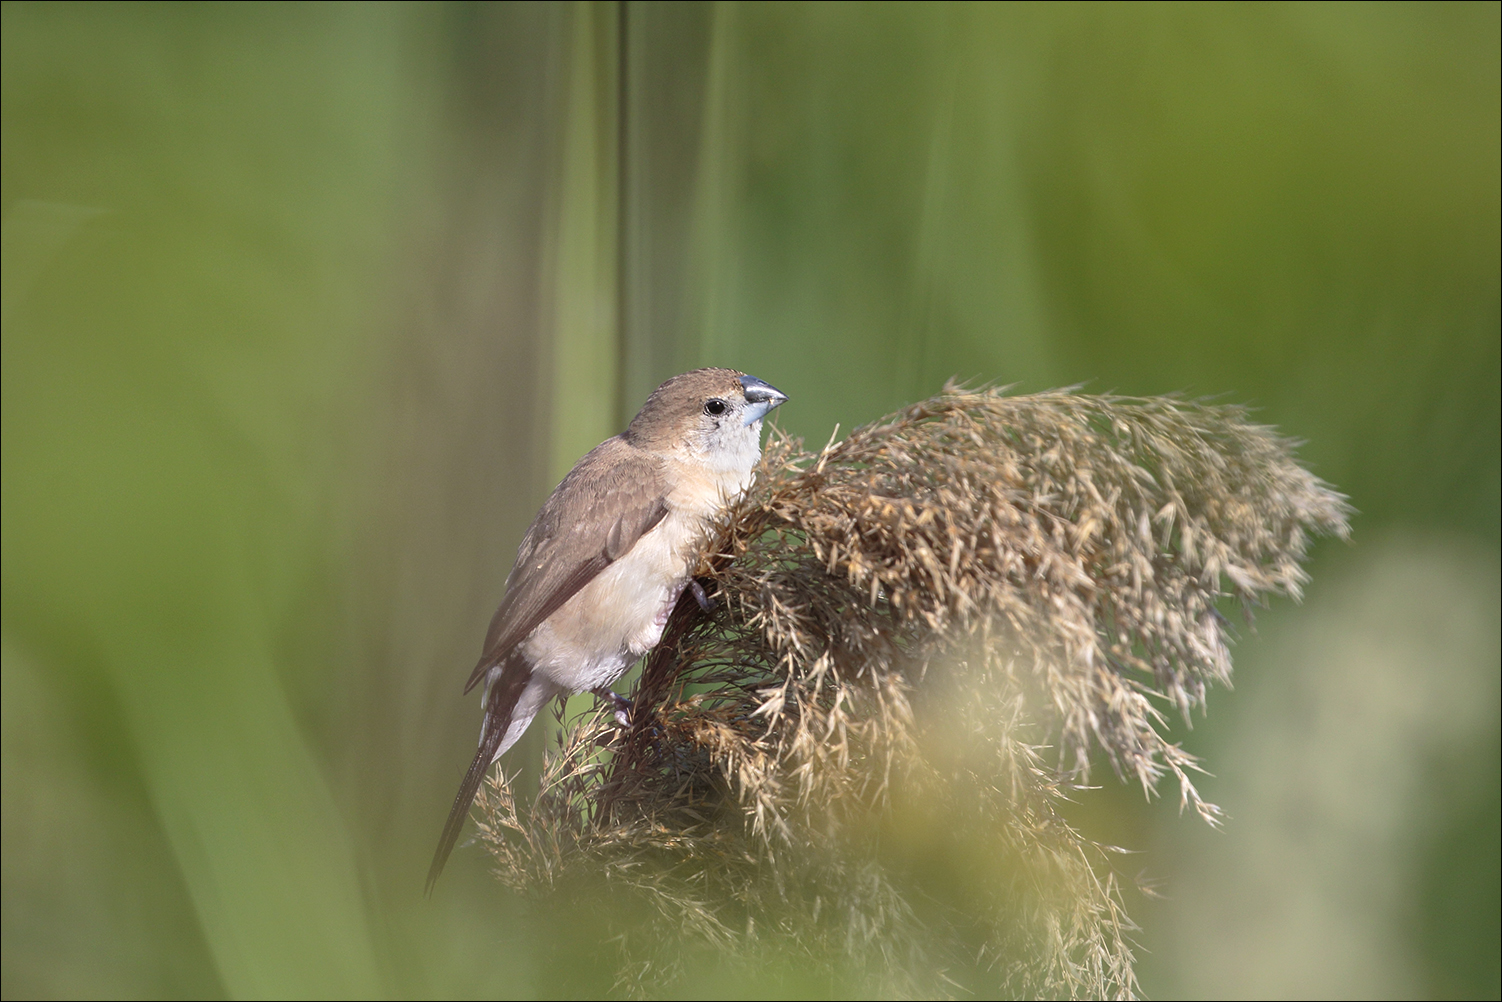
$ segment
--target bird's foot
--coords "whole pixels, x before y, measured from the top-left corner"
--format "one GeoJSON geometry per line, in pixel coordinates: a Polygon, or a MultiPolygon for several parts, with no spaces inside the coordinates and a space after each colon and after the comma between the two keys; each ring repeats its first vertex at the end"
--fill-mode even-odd
{"type": "Polygon", "coordinates": [[[701,610],[706,613],[711,612],[717,604],[706,592],[704,588],[697,579],[691,579],[689,583],[689,589],[701,610]]]}
{"type": "Polygon", "coordinates": [[[613,704],[615,721],[622,727],[630,727],[630,716],[634,706],[630,700],[606,686],[601,686],[590,690],[596,697],[609,702],[613,704]]]}

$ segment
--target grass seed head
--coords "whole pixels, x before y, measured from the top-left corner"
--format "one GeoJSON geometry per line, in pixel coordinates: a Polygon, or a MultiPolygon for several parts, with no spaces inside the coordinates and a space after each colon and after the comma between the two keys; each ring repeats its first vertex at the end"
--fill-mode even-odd
{"type": "Polygon", "coordinates": [[[1180,802],[1214,825],[1221,813],[1195,790],[1196,759],[1164,736],[1167,713],[1188,717],[1231,672],[1228,608],[1251,612],[1275,594],[1299,598],[1310,539],[1349,534],[1347,501],[1294,461],[1291,444],[1235,407],[1167,398],[1093,396],[1064,391],[1017,397],[955,386],[813,453],[774,433],[756,485],[721,528],[698,571],[719,601],[709,614],[683,600],[639,679],[631,728],[615,730],[606,711],[575,723],[547,763],[539,798],[522,810],[499,777],[480,799],[481,830],[503,881],[527,895],[554,901],[607,888],[633,905],[613,942],[622,993],[667,991],[702,949],[719,965],[825,972],[851,991],[921,995],[979,992],[1103,997],[1135,994],[1129,922],[1107,848],[1087,841],[1061,818],[1056,804],[1101,761],[1151,795],[1171,776],[1180,802]]]}

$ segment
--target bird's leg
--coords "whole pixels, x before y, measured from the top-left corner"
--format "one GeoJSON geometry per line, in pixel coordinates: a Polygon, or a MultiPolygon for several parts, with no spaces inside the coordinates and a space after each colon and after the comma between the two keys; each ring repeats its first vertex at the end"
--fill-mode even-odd
{"type": "Polygon", "coordinates": [[[690,579],[688,588],[702,611],[709,614],[716,606],[715,601],[709,597],[704,588],[697,579],[690,579]]]}
{"type": "Polygon", "coordinates": [[[608,701],[613,704],[615,721],[622,727],[630,727],[630,715],[634,706],[630,700],[606,686],[599,686],[589,691],[598,698],[608,701]]]}

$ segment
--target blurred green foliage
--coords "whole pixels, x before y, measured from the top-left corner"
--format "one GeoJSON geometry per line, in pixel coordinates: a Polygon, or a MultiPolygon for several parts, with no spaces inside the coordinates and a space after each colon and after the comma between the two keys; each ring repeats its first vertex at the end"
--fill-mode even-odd
{"type": "MultiPolygon", "coordinates": [[[[782,426],[817,441],[961,379],[1229,397],[1308,443],[1302,455],[1361,509],[1353,548],[1320,550],[1308,607],[1273,610],[1238,650],[1238,685],[1186,739],[1209,756],[1232,833],[1222,839],[1113,785],[1081,799],[1080,821],[1105,840],[1142,849],[1169,902],[1140,901],[1149,994],[1269,990],[1483,997],[1499,992],[1497,604],[1499,457],[1499,9],[1496,4],[1286,5],[66,5],[7,3],[0,10],[3,265],[4,995],[553,995],[591,983],[589,928],[527,915],[462,851],[431,902],[420,898],[426,859],[477,727],[476,707],[457,693],[525,525],[568,460],[613,431],[661,378],[702,363],[738,366],[788,391],[782,426]],[[1252,935],[1290,912],[1322,918],[1296,944],[1252,935]],[[1297,949],[1335,958],[1302,982],[1297,949]],[[1256,738],[1269,732],[1300,753],[1277,759],[1256,738]],[[1340,906],[1377,871],[1385,892],[1340,906]],[[1257,880],[1252,857],[1288,880],[1257,880]]],[[[769,971],[776,991],[839,994],[841,988],[769,971]]],[[[708,966],[706,991],[740,993],[708,966]]]]}

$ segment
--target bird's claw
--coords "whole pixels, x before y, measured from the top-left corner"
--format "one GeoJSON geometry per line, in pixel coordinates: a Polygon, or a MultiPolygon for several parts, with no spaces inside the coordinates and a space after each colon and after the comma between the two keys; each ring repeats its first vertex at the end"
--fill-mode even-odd
{"type": "Polygon", "coordinates": [[[703,586],[695,579],[691,579],[689,583],[689,589],[701,610],[706,613],[711,612],[717,604],[706,592],[703,586]]]}
{"type": "Polygon", "coordinates": [[[614,708],[613,715],[618,724],[622,727],[630,727],[630,717],[633,707],[632,701],[606,686],[601,686],[590,690],[596,697],[612,703],[614,708]]]}

